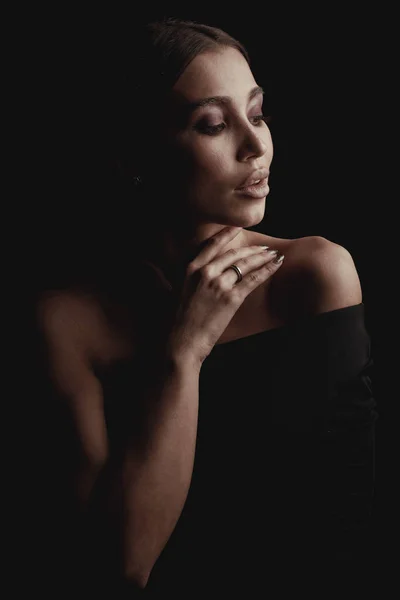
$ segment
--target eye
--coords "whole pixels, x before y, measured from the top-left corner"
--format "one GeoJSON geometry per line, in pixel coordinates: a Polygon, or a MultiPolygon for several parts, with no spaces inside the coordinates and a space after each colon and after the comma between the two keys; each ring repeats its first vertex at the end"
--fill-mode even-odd
{"type": "Polygon", "coordinates": [[[262,122],[262,121],[267,122],[269,118],[267,115],[267,117],[262,114],[261,114],[251,118],[258,124],[262,122]]]}
{"type": "MultiPolygon", "coordinates": [[[[223,130],[227,126],[223,123],[213,126],[209,125],[205,125],[200,123],[194,127],[194,128],[202,133],[209,135],[214,135],[218,133],[223,130]]],[[[262,114],[251,117],[252,121],[257,125],[263,121],[268,124],[270,117],[269,116],[265,116],[262,114]]]]}
{"type": "Polygon", "coordinates": [[[225,125],[226,124],[222,123],[214,126],[208,125],[204,125],[200,124],[196,126],[195,125],[195,129],[201,132],[206,134],[211,135],[215,134],[221,131],[225,128],[225,125]]]}

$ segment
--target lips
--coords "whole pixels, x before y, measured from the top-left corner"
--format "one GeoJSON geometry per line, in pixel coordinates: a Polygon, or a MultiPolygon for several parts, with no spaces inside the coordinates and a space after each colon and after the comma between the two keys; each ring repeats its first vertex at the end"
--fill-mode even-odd
{"type": "Polygon", "coordinates": [[[269,175],[269,170],[265,168],[261,168],[256,170],[253,173],[245,179],[237,189],[241,189],[246,188],[268,177],[269,175]]]}

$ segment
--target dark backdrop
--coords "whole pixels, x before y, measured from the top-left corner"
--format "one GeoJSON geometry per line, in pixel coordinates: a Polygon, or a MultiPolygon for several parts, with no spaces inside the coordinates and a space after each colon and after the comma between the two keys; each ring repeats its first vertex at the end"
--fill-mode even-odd
{"type": "MultiPolygon", "coordinates": [[[[387,400],[381,392],[383,365],[383,341],[380,335],[381,308],[378,304],[379,249],[385,251],[379,220],[385,200],[383,191],[382,146],[377,135],[381,122],[384,71],[373,14],[342,12],[333,6],[320,13],[283,7],[279,10],[248,5],[239,12],[188,10],[149,10],[141,19],[171,16],[193,19],[221,27],[242,41],[249,51],[256,80],[267,90],[271,116],[271,129],[275,147],[265,219],[254,229],[279,237],[323,236],[346,247],[352,253],[361,281],[366,311],[366,324],[371,336],[375,368],[373,382],[380,418],[377,424],[377,462],[375,508],[373,517],[376,552],[371,564],[384,563],[389,554],[381,545],[389,520],[392,465],[389,456],[389,429],[385,419],[387,400]]],[[[38,18],[21,46],[23,58],[19,84],[22,91],[17,104],[23,128],[21,147],[27,193],[22,207],[24,218],[21,226],[24,242],[23,272],[25,288],[33,298],[39,290],[70,281],[94,264],[99,268],[104,250],[113,242],[106,208],[114,194],[109,129],[110,108],[115,111],[114,74],[110,66],[115,58],[118,37],[131,35],[135,15],[98,15],[50,15],[49,26],[40,25],[38,18]]]]}

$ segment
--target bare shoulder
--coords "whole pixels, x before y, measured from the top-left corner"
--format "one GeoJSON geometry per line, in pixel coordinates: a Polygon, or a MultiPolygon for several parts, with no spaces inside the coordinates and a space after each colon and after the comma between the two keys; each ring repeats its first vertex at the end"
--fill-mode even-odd
{"type": "MultiPolygon", "coordinates": [[[[68,290],[61,291],[49,291],[41,295],[37,307],[37,316],[47,349],[47,373],[54,390],[54,400],[61,399],[68,407],[73,417],[74,426],[73,433],[77,440],[84,459],[81,463],[87,465],[89,474],[103,466],[108,454],[108,443],[103,411],[103,391],[101,382],[97,377],[93,369],[92,360],[95,352],[99,350],[99,341],[103,337],[101,307],[98,301],[89,294],[68,290]]],[[[80,498],[86,501],[86,484],[82,479],[82,488],[78,493],[84,495],[80,498]]]]}
{"type": "Polygon", "coordinates": [[[98,302],[88,294],[75,290],[47,290],[41,294],[37,304],[37,318],[42,330],[45,334],[50,336],[57,335],[83,341],[87,339],[89,332],[95,328],[95,324],[99,322],[100,311],[98,302]]]}
{"type": "Polygon", "coordinates": [[[36,312],[38,325],[46,350],[46,365],[47,373],[54,386],[55,391],[63,397],[72,398],[77,396],[80,391],[94,390],[97,385],[91,372],[88,361],[90,339],[87,333],[87,326],[85,317],[90,316],[91,312],[82,300],[76,294],[66,291],[50,290],[43,293],[37,301],[36,312]]]}
{"type": "Polygon", "coordinates": [[[250,243],[265,244],[281,252],[285,255],[284,263],[271,281],[271,289],[275,311],[284,321],[290,321],[301,316],[317,314],[362,303],[362,293],[360,281],[355,264],[350,252],[342,246],[333,242],[322,236],[308,236],[294,239],[276,238],[253,231],[250,243]]]}
{"type": "Polygon", "coordinates": [[[48,344],[52,346],[65,347],[73,345],[76,352],[89,361],[94,360],[107,363],[127,351],[122,337],[118,335],[118,329],[102,301],[97,295],[84,290],[74,289],[67,290],[51,290],[44,292],[38,300],[37,309],[37,317],[39,325],[48,344]]]}
{"type": "Polygon", "coordinates": [[[321,236],[310,236],[295,240],[291,247],[288,259],[288,277],[293,277],[297,284],[298,300],[306,314],[317,314],[359,304],[362,302],[362,291],[359,276],[353,259],[350,252],[344,247],[321,236]]]}

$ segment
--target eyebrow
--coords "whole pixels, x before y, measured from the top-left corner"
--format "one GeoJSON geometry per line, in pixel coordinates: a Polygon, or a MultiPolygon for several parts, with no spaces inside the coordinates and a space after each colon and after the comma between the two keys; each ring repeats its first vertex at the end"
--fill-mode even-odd
{"type": "MultiPolygon", "coordinates": [[[[210,105],[226,105],[231,102],[231,98],[228,96],[214,96],[206,98],[200,100],[188,103],[186,106],[187,111],[190,113],[201,107],[204,107],[210,105]]],[[[256,86],[249,92],[248,99],[249,101],[259,94],[264,95],[265,93],[261,86],[256,86]]]]}

